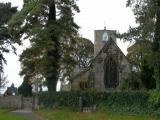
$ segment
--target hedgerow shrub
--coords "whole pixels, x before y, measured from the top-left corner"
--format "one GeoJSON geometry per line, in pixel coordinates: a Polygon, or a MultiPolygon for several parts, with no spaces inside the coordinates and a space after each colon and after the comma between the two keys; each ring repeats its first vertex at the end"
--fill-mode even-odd
{"type": "Polygon", "coordinates": [[[90,107],[97,106],[98,111],[99,110],[103,110],[115,112],[124,113],[139,114],[154,113],[154,110],[158,111],[160,100],[160,95],[159,93],[159,98],[158,100],[154,97],[158,95],[153,95],[157,93],[139,92],[99,92],[101,93],[95,92],[57,92],[50,94],[47,92],[43,92],[38,95],[39,97],[39,102],[40,106],[45,107],[55,107],[53,106],[61,107],[59,106],[70,107],[75,109],[79,109],[79,97],[82,97],[83,101],[83,106],[86,107],[90,107]],[[156,105],[156,110],[155,108],[156,105]]]}
{"type": "Polygon", "coordinates": [[[156,90],[150,90],[149,93],[149,101],[154,112],[156,114],[160,115],[160,91],[156,90]]]}
{"type": "Polygon", "coordinates": [[[42,106],[46,107],[61,106],[78,107],[79,105],[79,97],[82,97],[83,98],[83,102],[84,102],[86,106],[93,106],[91,105],[95,104],[95,100],[94,102],[95,99],[93,94],[84,92],[56,92],[51,95],[51,94],[47,92],[43,92],[38,95],[39,103],[42,106]]]}
{"type": "Polygon", "coordinates": [[[148,113],[149,111],[148,107],[149,107],[148,97],[148,93],[144,92],[115,92],[113,93],[108,93],[108,95],[107,99],[101,102],[100,108],[108,110],[109,109],[110,111],[122,113],[126,113],[139,114],[148,113]]]}

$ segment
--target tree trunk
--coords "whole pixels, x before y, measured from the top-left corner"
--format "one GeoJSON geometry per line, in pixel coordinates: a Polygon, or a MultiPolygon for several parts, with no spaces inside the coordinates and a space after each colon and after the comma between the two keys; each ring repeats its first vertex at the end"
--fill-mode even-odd
{"type": "Polygon", "coordinates": [[[153,51],[156,52],[160,51],[160,1],[157,1],[157,7],[156,18],[155,31],[155,37],[153,43],[153,51]]]}
{"type": "MultiPolygon", "coordinates": [[[[58,66],[59,58],[59,49],[58,51],[59,45],[58,36],[55,32],[55,29],[52,28],[50,32],[51,32],[50,34],[52,42],[54,42],[54,48],[56,49],[51,49],[50,51],[50,48],[47,52],[48,61],[47,66],[49,68],[45,68],[48,69],[47,72],[46,78],[47,82],[48,91],[51,92],[56,91],[56,87],[58,79],[58,74],[59,64],[58,66]]],[[[49,25],[55,25],[56,23],[56,13],[55,0],[53,0],[52,4],[50,5],[49,12],[48,24],[47,25],[48,29],[50,29],[49,25]]]]}

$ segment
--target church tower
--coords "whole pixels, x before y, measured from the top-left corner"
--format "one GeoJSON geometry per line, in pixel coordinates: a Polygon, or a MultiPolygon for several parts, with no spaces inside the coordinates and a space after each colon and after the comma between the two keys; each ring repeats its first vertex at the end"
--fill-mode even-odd
{"type": "Polygon", "coordinates": [[[96,57],[99,52],[103,47],[107,41],[111,38],[112,38],[112,39],[116,44],[116,31],[114,30],[109,30],[103,29],[105,30],[95,30],[94,33],[94,57],[96,57]]]}
{"type": "Polygon", "coordinates": [[[127,80],[129,79],[130,69],[130,65],[126,57],[116,43],[116,31],[112,30],[108,30],[104,29],[105,30],[95,30],[94,38],[95,36],[94,50],[94,54],[95,58],[93,66],[94,76],[94,89],[98,91],[105,91],[116,90],[121,89],[122,83],[123,85],[123,80],[127,80]]]}

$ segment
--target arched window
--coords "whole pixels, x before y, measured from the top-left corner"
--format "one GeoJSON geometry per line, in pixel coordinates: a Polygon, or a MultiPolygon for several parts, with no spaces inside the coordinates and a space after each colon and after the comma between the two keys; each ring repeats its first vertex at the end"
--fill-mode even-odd
{"type": "Polygon", "coordinates": [[[116,88],[118,84],[118,75],[117,71],[118,73],[117,69],[117,65],[115,61],[114,61],[112,57],[108,58],[110,59],[107,59],[105,66],[104,79],[104,83],[106,88],[116,88]]]}
{"type": "Polygon", "coordinates": [[[90,86],[89,81],[80,81],[79,85],[81,90],[84,90],[90,88],[90,86]]]}

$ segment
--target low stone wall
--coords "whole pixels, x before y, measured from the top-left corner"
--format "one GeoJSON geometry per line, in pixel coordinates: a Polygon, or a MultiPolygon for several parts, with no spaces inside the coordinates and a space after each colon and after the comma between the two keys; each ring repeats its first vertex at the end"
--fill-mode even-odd
{"type": "Polygon", "coordinates": [[[34,109],[38,109],[38,101],[36,97],[24,97],[20,95],[16,95],[18,96],[1,96],[0,99],[0,108],[8,108],[23,109],[27,108],[34,109]]]}
{"type": "Polygon", "coordinates": [[[18,96],[1,96],[0,99],[0,107],[3,108],[12,108],[21,109],[22,105],[22,96],[20,95],[18,96]]]}

